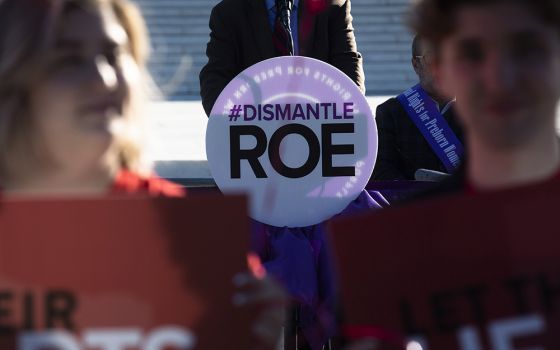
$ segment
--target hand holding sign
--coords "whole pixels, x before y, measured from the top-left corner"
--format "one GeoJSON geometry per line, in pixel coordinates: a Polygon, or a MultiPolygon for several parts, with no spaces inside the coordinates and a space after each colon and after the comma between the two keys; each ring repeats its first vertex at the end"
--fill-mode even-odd
{"type": "Polygon", "coordinates": [[[273,278],[266,276],[259,278],[247,273],[234,276],[234,282],[239,292],[235,294],[233,300],[235,304],[241,307],[255,307],[260,309],[257,319],[253,324],[252,330],[254,334],[263,344],[266,348],[276,348],[282,336],[282,328],[286,319],[285,311],[288,304],[288,298],[284,290],[273,278]]]}

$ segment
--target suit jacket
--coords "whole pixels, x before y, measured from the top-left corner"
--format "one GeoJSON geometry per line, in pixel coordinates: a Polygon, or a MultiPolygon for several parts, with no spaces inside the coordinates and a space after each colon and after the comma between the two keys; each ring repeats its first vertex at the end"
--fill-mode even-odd
{"type": "MultiPolygon", "coordinates": [[[[380,181],[397,180],[414,180],[414,174],[419,168],[434,170],[447,173],[445,166],[439,159],[400,103],[396,98],[392,98],[377,107],[376,114],[376,120],[378,131],[378,154],[376,164],[371,179],[380,181]]],[[[456,119],[453,107],[451,107],[443,116],[460,141],[463,142],[462,130],[456,119]]]]}
{"type": "MultiPolygon", "coordinates": [[[[223,0],[212,9],[209,24],[211,31],[206,53],[208,57],[208,62],[200,73],[201,98],[206,114],[210,115],[211,110],[220,93],[231,80],[245,69],[261,61],[277,56],[264,0],[223,0]]],[[[298,7],[299,29],[299,55],[315,58],[331,64],[345,73],[364,91],[364,76],[361,56],[357,49],[353,31],[350,0],[334,0],[327,10],[310,19],[310,26],[308,31],[301,22],[306,11],[305,0],[301,0],[298,7]]]]}

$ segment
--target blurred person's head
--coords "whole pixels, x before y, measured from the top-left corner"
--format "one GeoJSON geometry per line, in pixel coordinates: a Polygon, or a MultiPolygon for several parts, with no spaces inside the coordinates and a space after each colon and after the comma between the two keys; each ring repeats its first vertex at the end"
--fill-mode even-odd
{"type": "Polygon", "coordinates": [[[47,182],[51,178],[59,182],[60,190],[100,189],[107,184],[118,171],[125,169],[137,172],[144,168],[137,131],[138,108],[143,82],[142,78],[148,45],[143,21],[138,9],[126,0],[0,0],[0,185],[6,187],[47,182]]]}
{"type": "Polygon", "coordinates": [[[412,29],[432,43],[435,55],[432,66],[437,85],[445,91],[453,92],[457,99],[456,107],[467,134],[467,142],[478,144],[487,149],[504,150],[521,149],[531,143],[547,141],[550,145],[555,137],[555,113],[560,94],[560,0],[419,0],[415,6],[411,19],[412,29]]]}
{"type": "Polygon", "coordinates": [[[413,37],[412,48],[412,56],[411,63],[422,87],[426,92],[434,97],[438,94],[434,85],[434,81],[430,67],[430,65],[434,57],[433,49],[428,41],[417,35],[413,37]]]}

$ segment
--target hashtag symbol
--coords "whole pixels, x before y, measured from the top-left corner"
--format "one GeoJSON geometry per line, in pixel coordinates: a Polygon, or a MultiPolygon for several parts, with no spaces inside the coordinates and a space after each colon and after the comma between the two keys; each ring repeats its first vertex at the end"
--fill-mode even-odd
{"type": "Polygon", "coordinates": [[[242,107],[241,105],[234,105],[234,106],[230,111],[229,120],[234,122],[239,118],[241,113],[242,107]]]}

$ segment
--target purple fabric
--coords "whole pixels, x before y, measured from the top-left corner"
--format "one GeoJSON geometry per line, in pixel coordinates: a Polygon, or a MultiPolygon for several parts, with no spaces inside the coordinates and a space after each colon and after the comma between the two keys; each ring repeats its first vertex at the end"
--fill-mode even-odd
{"type": "Polygon", "coordinates": [[[422,87],[421,84],[417,84],[399,95],[397,99],[405,110],[433,151],[443,164],[449,173],[453,173],[457,169],[464,154],[464,148],[461,142],[441,113],[436,103],[427,93],[422,87]]]}
{"type": "MultiPolygon", "coordinates": [[[[410,181],[399,180],[395,181],[371,181],[367,184],[366,189],[373,196],[374,192],[380,193],[383,198],[390,203],[400,202],[416,194],[427,190],[434,187],[435,182],[416,181],[410,181]]],[[[378,201],[378,198],[374,196],[374,200],[378,201]]]]}
{"type": "MultiPolygon", "coordinates": [[[[313,350],[321,349],[326,340],[334,334],[335,326],[334,312],[335,308],[335,283],[332,271],[330,254],[326,240],[325,227],[326,222],[311,226],[299,228],[275,227],[252,221],[252,248],[260,257],[268,273],[276,278],[283,284],[299,307],[299,324],[313,350]]],[[[369,192],[365,190],[339,214],[345,216],[369,210],[379,209],[390,205],[378,191],[369,192]]]]}

